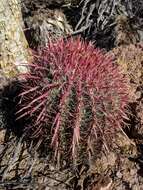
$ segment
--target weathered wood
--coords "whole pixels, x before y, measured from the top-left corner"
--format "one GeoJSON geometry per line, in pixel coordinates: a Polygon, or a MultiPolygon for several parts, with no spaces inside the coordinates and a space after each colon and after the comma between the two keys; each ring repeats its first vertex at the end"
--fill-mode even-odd
{"type": "MultiPolygon", "coordinates": [[[[101,48],[104,48],[108,50],[111,49],[116,46],[116,34],[115,27],[117,23],[117,22],[116,18],[120,15],[127,16],[132,23],[132,27],[134,25],[139,25],[136,15],[135,10],[136,8],[132,0],[124,0],[126,1],[118,0],[99,0],[95,1],[89,0],[84,0],[86,1],[82,1],[82,9],[80,18],[78,24],[77,24],[75,29],[81,33],[83,37],[93,41],[98,46],[101,48]]],[[[143,32],[141,31],[140,31],[139,36],[140,40],[143,32]]]]}

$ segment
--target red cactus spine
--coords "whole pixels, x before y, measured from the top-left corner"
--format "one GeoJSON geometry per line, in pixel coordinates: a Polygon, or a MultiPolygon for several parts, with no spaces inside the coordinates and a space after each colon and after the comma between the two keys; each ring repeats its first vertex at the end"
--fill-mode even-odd
{"type": "Polygon", "coordinates": [[[128,101],[128,91],[126,81],[116,66],[112,63],[112,58],[106,55],[101,51],[93,48],[92,44],[84,42],[79,39],[70,39],[66,41],[60,40],[55,43],[52,43],[35,55],[33,62],[30,66],[30,72],[25,75],[26,81],[22,83],[23,92],[19,95],[21,99],[19,106],[19,110],[17,113],[17,120],[22,118],[27,121],[27,125],[25,127],[26,132],[33,138],[47,139],[54,149],[56,157],[65,157],[70,156],[78,162],[83,161],[87,162],[89,153],[89,152],[94,151],[95,145],[98,138],[105,142],[111,141],[110,137],[116,132],[116,128],[121,127],[122,118],[124,111],[124,109],[128,101]]]}

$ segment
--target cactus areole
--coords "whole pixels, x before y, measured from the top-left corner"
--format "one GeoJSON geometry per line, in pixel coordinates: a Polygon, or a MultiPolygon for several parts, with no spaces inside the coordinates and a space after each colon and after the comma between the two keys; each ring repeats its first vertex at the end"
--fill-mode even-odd
{"type": "Polygon", "coordinates": [[[63,40],[59,40],[55,43],[51,43],[45,48],[34,54],[33,62],[29,64],[30,72],[25,75],[26,81],[22,83],[22,92],[19,94],[20,100],[17,113],[17,120],[24,119],[26,124],[24,125],[25,135],[29,136],[33,139],[37,138],[48,142],[54,151],[54,155],[58,157],[58,155],[78,161],[85,160],[89,156],[89,152],[93,153],[96,146],[96,141],[100,138],[104,145],[110,142],[117,129],[121,127],[122,120],[124,113],[124,109],[128,101],[128,90],[125,78],[121,74],[117,66],[113,64],[112,57],[108,56],[99,49],[95,49],[91,43],[87,43],[79,39],[68,39],[67,41],[63,40]]]}

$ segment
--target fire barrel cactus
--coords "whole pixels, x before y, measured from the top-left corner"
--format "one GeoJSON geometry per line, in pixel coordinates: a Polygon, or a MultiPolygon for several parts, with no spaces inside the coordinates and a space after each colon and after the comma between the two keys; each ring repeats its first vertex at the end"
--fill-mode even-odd
{"type": "Polygon", "coordinates": [[[79,39],[71,39],[65,40],[59,40],[55,43],[51,43],[45,48],[34,54],[33,62],[29,64],[30,70],[27,74],[23,74],[26,80],[22,82],[22,92],[19,94],[20,100],[16,114],[18,120],[24,119],[24,128],[25,136],[40,140],[42,142],[47,142],[47,147],[50,147],[53,156],[58,162],[67,159],[75,162],[76,163],[87,163],[91,157],[95,155],[100,145],[107,148],[110,143],[113,136],[117,130],[121,128],[122,119],[124,115],[124,110],[128,101],[128,86],[125,79],[122,75],[118,68],[112,61],[112,57],[107,55],[99,49],[95,49],[91,43],[87,43],[79,39]]]}

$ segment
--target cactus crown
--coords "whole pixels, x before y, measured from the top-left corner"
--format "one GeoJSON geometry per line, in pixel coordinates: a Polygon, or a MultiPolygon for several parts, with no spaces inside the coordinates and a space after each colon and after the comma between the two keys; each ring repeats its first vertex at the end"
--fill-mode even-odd
{"type": "Polygon", "coordinates": [[[87,162],[90,152],[94,156],[94,151],[99,145],[99,140],[103,143],[111,142],[111,138],[117,128],[121,127],[121,124],[124,108],[128,100],[126,81],[118,70],[117,66],[112,63],[112,58],[106,55],[100,50],[94,48],[92,44],[84,42],[80,39],[70,39],[66,41],[62,40],[49,44],[46,48],[35,54],[33,61],[29,66],[31,71],[25,75],[26,80],[22,85],[23,90],[20,94],[20,100],[19,109],[16,114],[18,119],[24,118],[27,122],[24,133],[30,135],[32,139],[38,138],[46,140],[53,147],[56,158],[71,158],[79,162],[83,161],[87,162]]]}

